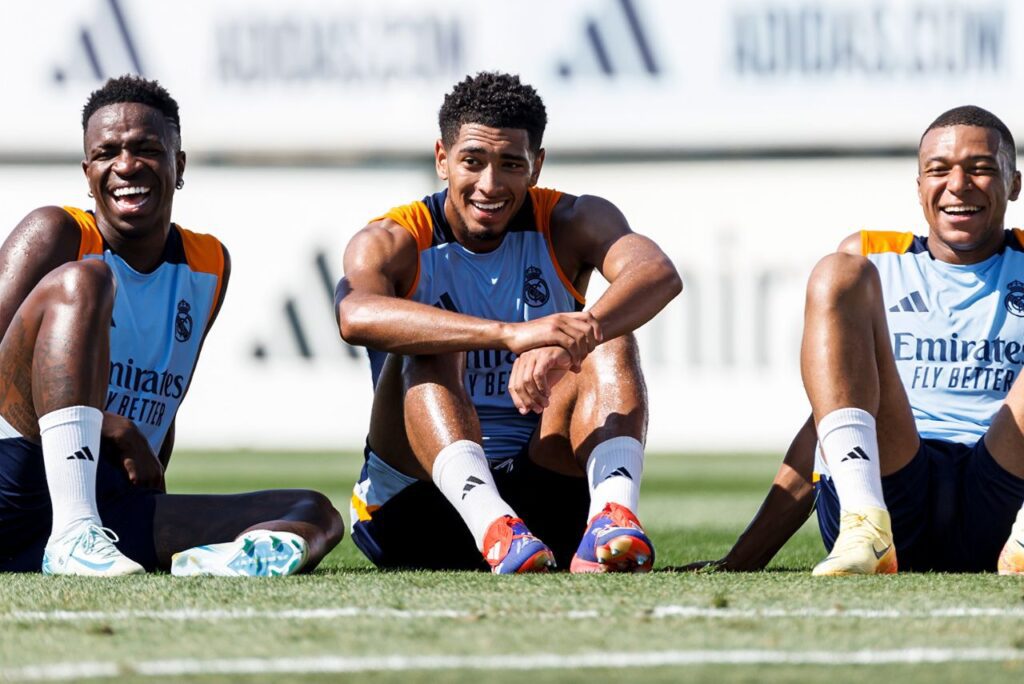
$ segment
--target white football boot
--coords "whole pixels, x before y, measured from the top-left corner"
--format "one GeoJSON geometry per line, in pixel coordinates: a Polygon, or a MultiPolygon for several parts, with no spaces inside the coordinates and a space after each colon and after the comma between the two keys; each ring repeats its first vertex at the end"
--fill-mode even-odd
{"type": "Polygon", "coordinates": [[[291,575],[299,571],[304,565],[308,557],[308,545],[302,537],[289,532],[265,530],[253,530],[242,535],[233,541],[199,546],[174,554],[172,558],[171,574],[175,576],[251,576],[255,577],[291,575]]]}
{"type": "Polygon", "coordinates": [[[144,573],[143,567],[120,552],[114,544],[119,539],[113,531],[88,520],[72,528],[60,538],[49,540],[44,551],[42,566],[43,575],[71,575],[108,577],[144,573]]]}

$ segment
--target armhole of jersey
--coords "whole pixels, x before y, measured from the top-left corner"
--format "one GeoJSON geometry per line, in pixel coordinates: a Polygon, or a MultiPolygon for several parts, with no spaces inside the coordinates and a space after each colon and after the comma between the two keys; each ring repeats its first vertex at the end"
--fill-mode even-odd
{"type": "Polygon", "coordinates": [[[861,235],[861,251],[864,256],[877,253],[892,252],[900,254],[906,253],[914,241],[914,232],[874,231],[862,230],[861,235]]]}
{"type": "MultiPolygon", "coordinates": [[[[414,237],[417,243],[418,253],[431,247],[433,240],[433,223],[429,209],[423,201],[419,201],[406,205],[392,208],[384,214],[371,219],[370,223],[386,219],[390,219],[401,226],[414,237]]],[[[412,285],[403,297],[409,300],[414,294],[418,286],[421,268],[418,254],[416,264],[416,271],[412,285]]]]}
{"type": "Polygon", "coordinates": [[[1017,228],[1013,228],[1012,232],[1019,245],[1024,249],[1024,230],[1017,228]]]}
{"type": "Polygon", "coordinates": [[[219,240],[211,235],[195,233],[176,225],[179,232],[188,265],[192,271],[216,275],[217,283],[207,320],[208,324],[217,306],[223,286],[223,276],[225,259],[223,248],[219,240]]]}
{"type": "Polygon", "coordinates": [[[77,260],[81,260],[86,255],[103,253],[103,240],[92,214],[74,207],[66,206],[62,208],[77,222],[81,232],[81,238],[77,260]]]}
{"type": "Polygon", "coordinates": [[[555,251],[551,234],[551,224],[550,217],[557,203],[564,193],[550,189],[532,187],[529,191],[532,202],[535,224],[538,230],[544,237],[552,264],[562,284],[582,307],[586,302],[585,297],[577,291],[572,282],[567,278],[558,261],[555,251]]]}

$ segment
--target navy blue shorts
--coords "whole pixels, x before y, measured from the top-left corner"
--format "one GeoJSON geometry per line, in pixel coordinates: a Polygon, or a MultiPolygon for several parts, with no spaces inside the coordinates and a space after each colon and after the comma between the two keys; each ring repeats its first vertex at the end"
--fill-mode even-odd
{"type": "MultiPolygon", "coordinates": [[[[51,530],[52,514],[41,447],[23,438],[0,439],[0,539],[4,540],[0,552],[0,572],[38,572],[41,568],[43,551],[51,530]]],[[[97,466],[97,505],[103,525],[113,530],[119,536],[118,549],[148,570],[156,569],[157,563],[153,530],[156,491],[133,486],[120,466],[100,456],[97,466]]]]}
{"type": "MultiPolygon", "coordinates": [[[[352,541],[377,567],[384,568],[445,569],[452,570],[485,570],[489,568],[466,525],[454,508],[431,481],[410,481],[372,511],[353,516],[352,541]]],[[[558,567],[567,569],[585,530],[590,501],[590,493],[586,478],[562,475],[536,465],[527,457],[525,447],[518,457],[492,464],[492,472],[500,495],[523,519],[530,531],[552,549],[558,567]]],[[[370,476],[365,463],[359,482],[366,483],[370,476]]]]}
{"type": "MultiPolygon", "coordinates": [[[[1003,469],[992,457],[982,439],[973,446],[922,438],[917,454],[904,468],[882,479],[883,494],[891,516],[899,569],[919,571],[982,572],[994,571],[999,553],[1007,538],[1016,515],[1024,502],[1024,481],[1003,469]]],[[[839,504],[833,481],[823,476],[817,484],[817,509],[819,526],[826,549],[831,550],[838,532],[839,504]]]]}

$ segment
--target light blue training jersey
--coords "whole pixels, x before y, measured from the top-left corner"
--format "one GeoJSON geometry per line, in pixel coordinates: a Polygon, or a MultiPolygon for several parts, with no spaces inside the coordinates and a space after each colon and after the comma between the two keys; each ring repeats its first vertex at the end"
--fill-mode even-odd
{"type": "Polygon", "coordinates": [[[1024,231],[1006,230],[1004,249],[981,263],[963,266],[950,264],[934,259],[927,250],[927,239],[908,233],[862,231],[862,252],[876,267],[880,274],[893,353],[921,437],[973,445],[983,436],[1024,364],[1024,231]]]}
{"type": "Polygon", "coordinates": [[[92,213],[65,206],[83,231],[78,259],[100,259],[110,267],[117,285],[110,331],[110,373],[104,410],[129,418],[138,426],[154,451],[158,453],[189,385],[203,339],[220,295],[225,261],[222,244],[212,236],[194,233],[172,224],[160,265],[150,273],[138,273],[104,243],[92,213]]]}
{"type": "MultiPolygon", "coordinates": [[[[447,190],[428,196],[421,201],[395,208],[374,220],[391,219],[409,231],[418,241],[420,258],[416,282],[407,297],[439,308],[497,321],[518,322],[533,320],[555,313],[582,310],[585,301],[555,262],[550,231],[550,216],[562,193],[550,189],[531,188],[526,202],[510,223],[501,245],[490,253],[474,253],[456,242],[444,213],[447,190]]],[[[508,382],[516,354],[498,350],[474,350],[466,353],[466,389],[476,408],[481,422],[485,451],[489,459],[502,460],[517,455],[532,435],[538,420],[536,414],[520,415],[508,392],[508,382]]],[[[374,383],[381,363],[377,360],[374,383]]]]}

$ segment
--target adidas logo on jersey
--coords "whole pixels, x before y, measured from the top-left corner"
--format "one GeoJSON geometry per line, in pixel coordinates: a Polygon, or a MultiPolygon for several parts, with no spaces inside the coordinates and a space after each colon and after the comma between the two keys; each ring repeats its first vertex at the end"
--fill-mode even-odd
{"type": "Polygon", "coordinates": [[[906,312],[927,313],[929,310],[919,291],[913,291],[907,296],[902,298],[898,304],[889,307],[888,312],[906,312]]]}

